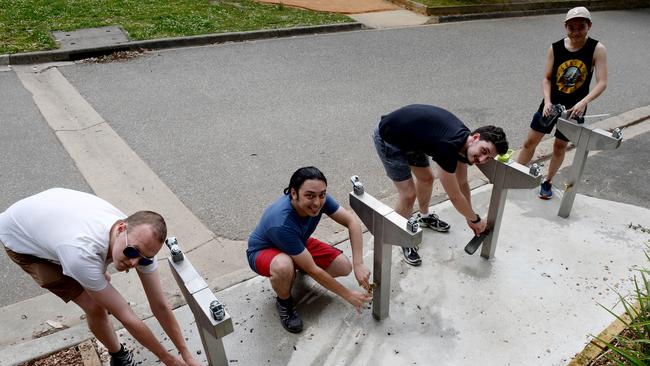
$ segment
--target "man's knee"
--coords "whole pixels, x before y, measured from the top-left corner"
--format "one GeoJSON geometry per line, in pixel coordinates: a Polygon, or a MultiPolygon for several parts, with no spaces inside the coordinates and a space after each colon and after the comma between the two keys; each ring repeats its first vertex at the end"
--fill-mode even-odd
{"type": "Polygon", "coordinates": [[[398,196],[401,201],[405,204],[411,206],[409,205],[413,205],[416,199],[416,192],[415,187],[412,183],[411,185],[398,187],[398,196]]]}
{"type": "Polygon", "coordinates": [[[529,137],[527,138],[526,138],[523,144],[523,148],[529,150],[535,150],[539,143],[539,140],[529,137]]]}
{"type": "Polygon", "coordinates": [[[347,276],[352,272],[352,265],[349,259],[344,255],[340,253],[330,265],[327,269],[327,272],[334,277],[347,276]]]}
{"type": "Polygon", "coordinates": [[[553,145],[553,155],[560,157],[561,156],[563,157],[565,154],[568,143],[568,142],[565,141],[558,138],[556,138],[553,145]]]}
{"type": "Polygon", "coordinates": [[[426,174],[420,175],[416,177],[416,182],[421,185],[430,186],[432,186],[434,182],[435,178],[431,171],[431,173],[430,174],[426,174]]]}
{"type": "Polygon", "coordinates": [[[283,253],[280,253],[273,258],[270,265],[270,273],[272,278],[292,279],[294,275],[295,267],[293,261],[289,255],[283,253]]]}

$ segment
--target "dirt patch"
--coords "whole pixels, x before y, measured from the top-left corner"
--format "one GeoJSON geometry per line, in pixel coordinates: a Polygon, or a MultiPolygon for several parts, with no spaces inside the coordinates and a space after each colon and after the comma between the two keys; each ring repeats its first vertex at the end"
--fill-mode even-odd
{"type": "Polygon", "coordinates": [[[42,358],[35,360],[29,361],[26,363],[21,364],[18,366],[58,366],[62,365],[71,366],[84,366],[84,362],[77,346],[76,346],[63,350],[42,358]]]}
{"type": "MultiPolygon", "coordinates": [[[[606,348],[603,352],[590,363],[586,366],[616,366],[622,364],[626,364],[624,359],[619,355],[609,349],[606,348]],[[611,356],[615,360],[609,360],[611,356]]],[[[629,338],[633,337],[633,334],[630,330],[626,329],[620,333],[620,336],[628,337],[629,338]]],[[[616,346],[620,345],[618,341],[615,340],[611,343],[616,346]]]]}
{"type": "Polygon", "coordinates": [[[114,62],[127,61],[141,56],[147,51],[144,49],[137,49],[139,50],[127,51],[119,51],[106,55],[84,59],[79,62],[81,63],[107,63],[114,62]]]}

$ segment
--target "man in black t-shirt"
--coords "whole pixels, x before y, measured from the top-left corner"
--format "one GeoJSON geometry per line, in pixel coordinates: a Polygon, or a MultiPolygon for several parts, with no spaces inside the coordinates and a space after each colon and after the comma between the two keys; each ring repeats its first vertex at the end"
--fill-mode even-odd
{"type": "MultiPolygon", "coordinates": [[[[465,217],[470,228],[478,235],[486,229],[486,222],[472,209],[470,189],[467,178],[467,164],[481,164],[496,156],[507,152],[508,144],[504,131],[500,128],[492,126],[484,126],[472,132],[454,115],[448,111],[435,106],[415,104],[403,107],[383,117],[374,132],[374,141],[376,149],[388,176],[394,183],[398,191],[398,200],[395,211],[407,219],[411,216],[416,198],[419,206],[418,221],[420,225],[441,232],[447,232],[451,226],[439,219],[437,215],[429,212],[429,207],[434,179],[433,171],[429,163],[429,155],[437,164],[439,178],[450,200],[458,212],[465,217]]],[[[422,263],[416,248],[402,248],[406,263],[416,266],[422,263]]]]}
{"type": "MultiPolygon", "coordinates": [[[[605,46],[600,42],[587,36],[592,25],[591,16],[588,10],[582,6],[570,9],[565,18],[566,37],[552,44],[548,51],[545,71],[542,83],[544,99],[534,115],[530,125],[531,129],[517,158],[519,164],[528,164],[534,155],[536,147],[544,136],[552,131],[557,120],[547,121],[554,104],[562,104],[570,113],[569,118],[581,121],[589,103],[598,97],[607,88],[607,60],[605,46]],[[593,90],[589,90],[591,79],[595,73],[597,82],[593,90]]],[[[553,151],[547,175],[541,186],[539,197],[543,199],[550,199],[552,195],[552,186],[551,182],[563,162],[568,140],[562,133],[556,130],[553,151]]]]}

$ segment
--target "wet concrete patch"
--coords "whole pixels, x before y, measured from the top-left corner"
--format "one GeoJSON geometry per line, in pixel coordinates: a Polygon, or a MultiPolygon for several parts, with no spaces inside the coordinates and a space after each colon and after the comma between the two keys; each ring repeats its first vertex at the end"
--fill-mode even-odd
{"type": "Polygon", "coordinates": [[[60,31],[52,32],[53,37],[63,50],[69,50],[96,47],[125,43],[129,41],[126,32],[118,26],[108,26],[104,27],[82,29],[74,31],[60,31]]]}

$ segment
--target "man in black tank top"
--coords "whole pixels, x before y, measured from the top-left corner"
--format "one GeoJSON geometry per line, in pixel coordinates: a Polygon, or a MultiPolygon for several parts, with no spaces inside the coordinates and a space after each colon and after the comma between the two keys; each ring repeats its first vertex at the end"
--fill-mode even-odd
{"type": "MultiPolygon", "coordinates": [[[[544,136],[552,131],[556,121],[547,124],[544,118],[549,116],[554,104],[562,104],[570,113],[570,118],[580,120],[587,108],[588,103],[597,98],[607,88],[607,64],[606,49],[602,43],[589,37],[588,33],[592,26],[591,15],[585,7],[577,7],[570,10],[566,15],[565,22],[566,37],[552,44],[548,51],[544,77],[542,81],[543,93],[544,98],[530,124],[531,128],[517,159],[520,164],[528,164],[534,155],[536,147],[544,136]],[[590,92],[590,82],[595,73],[597,83],[590,92]]],[[[552,186],[551,182],[563,162],[568,140],[562,133],[556,130],[552,156],[546,177],[541,186],[539,197],[543,199],[550,199],[552,195],[552,186]]]]}

